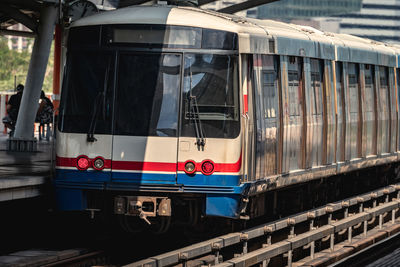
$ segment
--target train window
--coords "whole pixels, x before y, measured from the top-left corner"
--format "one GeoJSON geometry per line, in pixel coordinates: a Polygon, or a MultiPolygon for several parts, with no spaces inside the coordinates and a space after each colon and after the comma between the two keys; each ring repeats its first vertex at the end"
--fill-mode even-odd
{"type": "Polygon", "coordinates": [[[81,27],[75,27],[71,28],[69,32],[68,45],[69,48],[74,47],[81,47],[85,45],[92,45],[99,46],[100,44],[100,38],[101,26],[85,26],[81,27]]]}
{"type": "Polygon", "coordinates": [[[89,129],[94,126],[92,130],[92,134],[111,134],[112,108],[113,99],[112,94],[114,61],[111,53],[102,52],[102,54],[91,52],[84,52],[70,51],[68,57],[66,76],[64,80],[60,110],[59,128],[61,132],[78,133],[89,133],[89,129]]]}
{"type": "Polygon", "coordinates": [[[170,47],[193,47],[200,48],[201,44],[201,28],[183,27],[168,27],[150,26],[146,26],[140,27],[122,27],[113,29],[112,43],[124,43],[147,44],[157,44],[170,47]]]}
{"type": "Polygon", "coordinates": [[[115,134],[123,135],[144,136],[177,136],[178,115],[180,78],[181,55],[174,54],[146,53],[139,54],[123,52],[119,57],[116,98],[115,117],[115,134]]]}
{"type": "Polygon", "coordinates": [[[379,66],[380,87],[380,99],[381,105],[385,111],[389,110],[388,105],[389,105],[388,94],[388,71],[387,67],[379,66]]]}
{"type": "Polygon", "coordinates": [[[292,116],[299,116],[301,115],[300,110],[301,112],[301,98],[302,100],[301,93],[301,89],[302,91],[300,80],[301,82],[302,68],[302,62],[298,57],[294,57],[290,56],[289,59],[288,80],[289,98],[289,115],[292,116]]]}
{"type": "Polygon", "coordinates": [[[262,86],[264,94],[264,100],[265,118],[275,118],[277,115],[277,106],[278,100],[277,96],[278,84],[278,75],[277,70],[278,72],[277,59],[273,56],[262,56],[262,62],[263,66],[262,71],[262,86]]]}
{"type": "Polygon", "coordinates": [[[350,101],[350,113],[358,113],[359,106],[358,101],[359,103],[358,94],[358,68],[358,64],[353,63],[349,63],[348,66],[348,77],[349,81],[350,101]]]}
{"type": "Polygon", "coordinates": [[[315,100],[313,105],[312,106],[313,109],[312,112],[314,115],[318,115],[322,114],[322,78],[323,80],[322,71],[322,67],[321,60],[315,59],[311,59],[311,85],[313,89],[314,97],[315,100]]]}
{"type": "Polygon", "coordinates": [[[364,71],[365,75],[365,106],[364,108],[366,112],[373,112],[374,110],[374,91],[373,76],[374,74],[373,69],[371,66],[371,65],[366,64],[365,67],[364,71]]]}
{"type": "Polygon", "coordinates": [[[217,138],[235,138],[239,133],[238,75],[237,60],[237,55],[196,54],[192,53],[184,55],[184,71],[182,105],[182,124],[181,135],[193,137],[196,136],[194,117],[198,117],[201,121],[202,130],[206,137],[217,138]]]}
{"type": "Polygon", "coordinates": [[[383,88],[387,88],[388,86],[388,71],[387,67],[380,66],[379,68],[380,76],[380,87],[383,88]]]}
{"type": "Polygon", "coordinates": [[[201,48],[204,49],[215,49],[236,50],[237,48],[237,35],[233,33],[229,32],[207,29],[202,29],[202,43],[201,48]]]}
{"type": "Polygon", "coordinates": [[[343,80],[343,63],[341,62],[336,62],[335,68],[336,76],[336,91],[337,103],[337,107],[339,111],[342,111],[343,99],[343,93],[342,95],[343,88],[342,84],[343,80]]]}
{"type": "Polygon", "coordinates": [[[194,27],[182,26],[160,25],[109,25],[105,27],[103,37],[102,35],[103,44],[109,44],[126,45],[142,47],[157,47],[180,48],[216,49],[229,50],[237,50],[237,34],[235,33],[211,29],[206,29],[194,27]]]}
{"type": "MultiPolygon", "coordinates": [[[[400,105],[400,68],[398,68],[396,69],[397,73],[396,71],[397,88],[398,92],[397,91],[398,97],[398,105],[400,105]]],[[[400,121],[400,117],[399,115],[399,119],[400,121]]],[[[400,139],[400,135],[399,133],[399,137],[400,139]]],[[[399,145],[400,147],[400,142],[399,145]]],[[[399,126],[400,128],[400,125],[399,126]]]]}

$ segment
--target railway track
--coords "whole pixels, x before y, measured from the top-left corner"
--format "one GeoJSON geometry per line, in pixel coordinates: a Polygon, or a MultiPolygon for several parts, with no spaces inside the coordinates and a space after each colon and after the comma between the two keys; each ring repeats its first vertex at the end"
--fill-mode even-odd
{"type": "Polygon", "coordinates": [[[400,232],[400,184],[394,184],[371,192],[346,199],[304,212],[238,232],[228,234],[182,248],[145,259],[124,266],[130,267],[192,266],[212,265],[221,267],[236,266],[251,266],[255,265],[270,266],[325,266],[341,260],[400,232]]]}
{"type": "Polygon", "coordinates": [[[4,256],[0,256],[0,266],[4,267],[19,266],[23,267],[24,266],[36,267],[37,266],[45,267],[68,266],[79,266],[81,267],[86,266],[103,265],[107,263],[107,257],[103,251],[98,251],[83,249],[69,249],[67,250],[27,250],[18,252],[4,256]]]}

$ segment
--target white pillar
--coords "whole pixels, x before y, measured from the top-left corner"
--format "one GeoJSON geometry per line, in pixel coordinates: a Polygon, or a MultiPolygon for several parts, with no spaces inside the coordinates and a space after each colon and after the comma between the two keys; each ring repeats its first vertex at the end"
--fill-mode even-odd
{"type": "Polygon", "coordinates": [[[45,7],[41,10],[40,21],[38,27],[38,33],[35,39],[24,90],[22,98],[15,131],[13,139],[18,140],[18,139],[25,140],[34,140],[34,123],[38,106],[38,101],[39,101],[48,60],[53,37],[54,30],[58,12],[56,6],[50,5],[45,7]]]}

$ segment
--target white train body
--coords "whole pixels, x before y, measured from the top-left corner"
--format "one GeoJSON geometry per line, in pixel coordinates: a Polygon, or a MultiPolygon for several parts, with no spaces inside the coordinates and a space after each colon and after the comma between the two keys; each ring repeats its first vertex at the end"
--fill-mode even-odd
{"type": "Polygon", "coordinates": [[[197,211],[203,215],[235,218],[248,217],[247,200],[271,190],[381,164],[397,162],[399,155],[399,48],[347,35],[324,33],[310,28],[267,20],[263,21],[238,17],[187,7],[157,6],[134,6],[87,17],[75,22],[70,29],[57,137],[57,175],[55,182],[60,210],[100,210],[111,204],[114,213],[121,215],[137,215],[145,218],[174,216],[176,205],[194,203],[200,207],[197,211]]]}

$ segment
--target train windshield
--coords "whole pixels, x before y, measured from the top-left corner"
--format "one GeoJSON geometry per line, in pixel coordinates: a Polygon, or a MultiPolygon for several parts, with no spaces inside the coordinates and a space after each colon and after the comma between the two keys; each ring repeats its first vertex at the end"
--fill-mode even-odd
{"type": "Polygon", "coordinates": [[[177,54],[143,53],[136,53],[122,52],[120,56],[117,73],[118,73],[118,81],[116,91],[115,126],[114,133],[118,135],[149,136],[177,136],[178,122],[180,77],[181,71],[181,55],[177,54]]]}
{"type": "MultiPolygon", "coordinates": [[[[89,140],[95,140],[94,134],[107,134],[141,136],[197,137],[196,130],[199,121],[205,138],[235,138],[239,133],[238,55],[227,51],[234,48],[235,38],[223,32],[207,30],[195,30],[200,41],[194,43],[199,46],[196,53],[185,46],[172,48],[167,51],[157,51],[143,47],[137,49],[138,41],[133,39],[134,44],[116,44],[122,37],[116,38],[112,44],[103,43],[102,29],[91,35],[85,34],[89,29],[95,30],[90,26],[71,30],[68,54],[60,108],[59,130],[63,132],[87,134],[89,140]],[[88,39],[81,45],[77,44],[82,41],[82,36],[88,39]],[[211,46],[215,52],[211,53],[211,46]]],[[[127,40],[127,36],[124,27],[124,32],[117,32],[127,40]]]]}
{"type": "Polygon", "coordinates": [[[60,111],[60,116],[59,127],[61,131],[75,133],[87,133],[91,132],[100,134],[110,134],[112,126],[112,97],[113,75],[114,70],[113,63],[113,58],[111,53],[103,53],[100,57],[98,53],[85,51],[85,52],[76,51],[69,54],[68,61],[68,70],[67,77],[64,81],[60,111]]]}
{"type": "Polygon", "coordinates": [[[239,132],[238,84],[237,69],[237,56],[231,55],[201,54],[194,54],[185,54],[184,61],[183,94],[182,95],[183,102],[181,115],[182,121],[181,136],[196,136],[196,128],[201,127],[205,137],[222,138],[233,138],[237,136],[239,132]],[[196,118],[200,119],[201,125],[196,125],[196,118]]]}

